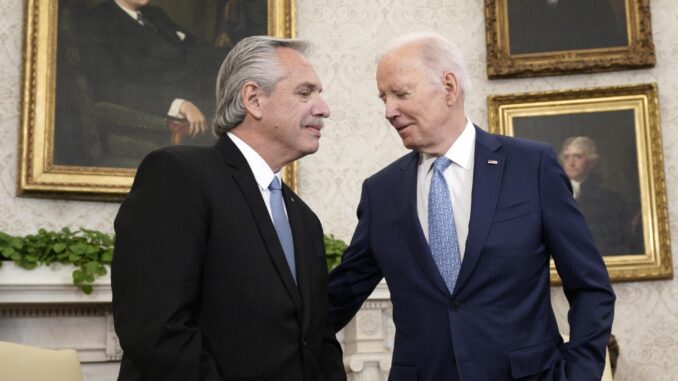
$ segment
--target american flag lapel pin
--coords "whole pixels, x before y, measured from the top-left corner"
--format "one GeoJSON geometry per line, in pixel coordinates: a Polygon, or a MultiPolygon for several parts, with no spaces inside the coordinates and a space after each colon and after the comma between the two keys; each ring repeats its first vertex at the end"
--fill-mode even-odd
{"type": "Polygon", "coordinates": [[[491,165],[498,165],[498,161],[496,160],[488,160],[488,162],[487,163],[491,165]]]}

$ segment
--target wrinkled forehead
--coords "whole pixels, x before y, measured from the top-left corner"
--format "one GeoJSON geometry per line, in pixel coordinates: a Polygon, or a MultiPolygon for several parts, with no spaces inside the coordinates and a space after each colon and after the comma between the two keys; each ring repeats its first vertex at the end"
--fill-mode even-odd
{"type": "Polygon", "coordinates": [[[277,51],[279,64],[283,71],[283,75],[280,81],[282,81],[286,79],[295,82],[308,82],[320,86],[320,79],[315,69],[305,56],[293,49],[287,48],[278,48],[277,51]]]}

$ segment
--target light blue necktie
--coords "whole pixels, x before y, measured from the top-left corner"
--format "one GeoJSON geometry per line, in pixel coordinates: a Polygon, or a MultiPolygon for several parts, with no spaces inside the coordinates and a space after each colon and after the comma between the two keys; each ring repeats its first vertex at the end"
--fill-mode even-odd
{"type": "Polygon", "coordinates": [[[428,215],[429,231],[429,244],[433,258],[451,294],[454,290],[461,264],[456,228],[449,190],[442,172],[453,162],[448,158],[442,155],[434,161],[429,193],[428,215]]]}
{"type": "Polygon", "coordinates": [[[270,191],[270,204],[273,222],[277,234],[293,277],[296,283],[296,269],[293,239],[289,222],[284,209],[284,203],[281,188],[282,190],[281,184],[277,176],[275,175],[268,188],[270,191]]]}

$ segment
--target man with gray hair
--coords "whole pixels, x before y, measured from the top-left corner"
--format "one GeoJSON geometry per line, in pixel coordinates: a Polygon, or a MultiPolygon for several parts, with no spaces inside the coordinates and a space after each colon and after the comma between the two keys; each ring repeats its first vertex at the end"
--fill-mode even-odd
{"type": "Polygon", "coordinates": [[[316,72],[304,56],[308,43],[297,40],[286,40],[255,36],[240,41],[225,59],[217,80],[217,111],[213,129],[220,138],[214,147],[173,146],[150,153],[141,163],[131,190],[115,219],[116,240],[112,271],[113,305],[116,330],[124,353],[118,380],[208,381],[246,380],[294,381],[345,380],[341,350],[328,319],[327,275],[321,223],[308,206],[281,181],[281,167],[318,149],[321,130],[330,110],[321,96],[322,86],[316,72]]]}
{"type": "Polygon", "coordinates": [[[605,350],[611,327],[615,299],[604,263],[571,194],[569,183],[551,148],[544,144],[489,134],[476,126],[465,115],[464,102],[471,85],[461,54],[445,39],[435,34],[414,34],[399,39],[380,57],[376,75],[379,94],[385,106],[385,116],[410,152],[365,181],[358,209],[358,226],[340,264],[330,275],[331,315],[336,331],[347,323],[383,277],[387,281],[393,305],[393,318],[396,329],[389,381],[419,381],[600,380],[605,360],[605,350]],[[550,301],[549,257],[555,260],[570,307],[570,343],[563,344],[550,301]]]}

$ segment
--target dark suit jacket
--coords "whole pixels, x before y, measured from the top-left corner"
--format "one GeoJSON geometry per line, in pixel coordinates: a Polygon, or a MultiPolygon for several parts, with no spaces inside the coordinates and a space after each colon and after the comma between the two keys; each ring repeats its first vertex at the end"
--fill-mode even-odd
{"type": "Polygon", "coordinates": [[[631,218],[628,214],[626,205],[620,194],[604,187],[598,176],[592,173],[581,185],[581,194],[576,201],[590,226],[595,243],[598,248],[603,255],[611,255],[630,254],[631,250],[628,238],[631,234],[630,222],[631,218]]]}
{"type": "Polygon", "coordinates": [[[284,185],[283,193],[294,239],[299,287],[295,284],[257,184],[245,159],[229,138],[223,136],[214,147],[176,146],[155,151],[146,157],[140,166],[131,191],[123,203],[115,221],[116,238],[112,272],[113,304],[116,331],[124,351],[119,380],[208,381],[247,380],[295,381],[345,380],[340,349],[328,320],[327,273],[321,224],[315,215],[298,196],[284,185]]]}
{"type": "Polygon", "coordinates": [[[393,305],[393,317],[396,329],[390,381],[446,381],[563,380],[590,381],[599,381],[603,370],[606,345],[612,323],[614,296],[602,258],[596,249],[587,226],[572,197],[569,183],[552,150],[544,144],[489,134],[476,127],[475,161],[469,234],[461,268],[454,292],[450,294],[433,260],[416,213],[417,152],[409,153],[365,181],[358,210],[359,221],[352,241],[339,266],[330,275],[331,316],[337,330],[346,324],[383,276],[388,284],[393,305]],[[550,303],[549,256],[554,257],[570,306],[570,345],[563,345],[550,303]]]}
{"type": "Polygon", "coordinates": [[[107,0],[95,8],[81,20],[83,61],[89,81],[93,88],[93,98],[99,102],[110,102],[132,108],[163,115],[167,113],[172,101],[177,98],[188,99],[197,105],[209,119],[214,109],[214,91],[218,69],[227,52],[218,50],[195,38],[185,29],[173,23],[161,8],[152,6],[142,8],[143,17],[156,25],[157,32],[143,26],[133,19],[111,0],[107,0]],[[182,41],[177,34],[178,30],[186,35],[182,41]]]}

